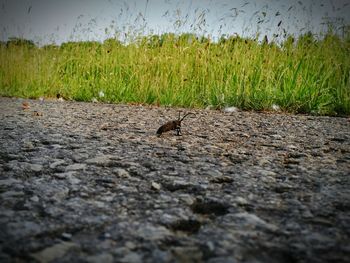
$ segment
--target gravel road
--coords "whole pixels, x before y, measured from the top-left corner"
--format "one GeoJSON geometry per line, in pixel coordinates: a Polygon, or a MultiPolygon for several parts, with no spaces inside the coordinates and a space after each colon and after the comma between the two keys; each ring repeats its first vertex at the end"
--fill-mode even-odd
{"type": "Polygon", "coordinates": [[[230,113],[211,110],[198,110],[132,105],[47,101],[0,98],[0,262],[9,262],[240,262],[350,262],[350,118],[342,118],[235,111],[230,113]],[[155,134],[159,126],[172,119],[176,119],[179,111],[196,113],[183,120],[182,137],[171,131],[158,138],[155,134]]]}

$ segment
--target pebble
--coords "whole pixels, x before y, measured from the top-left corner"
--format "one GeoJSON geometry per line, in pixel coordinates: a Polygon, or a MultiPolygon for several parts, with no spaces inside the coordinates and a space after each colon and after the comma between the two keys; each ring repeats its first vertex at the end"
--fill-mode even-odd
{"type": "Polygon", "coordinates": [[[244,226],[253,227],[260,227],[265,228],[271,231],[277,231],[278,229],[278,227],[272,224],[268,223],[260,218],[256,215],[251,213],[244,212],[242,213],[238,213],[233,215],[233,217],[238,219],[241,220],[241,221],[244,226]]]}
{"type": "Polygon", "coordinates": [[[75,163],[77,164],[68,165],[65,170],[67,171],[71,171],[84,170],[86,168],[86,164],[82,163],[75,163]]]}
{"type": "Polygon", "coordinates": [[[239,205],[248,205],[249,203],[249,201],[242,197],[239,196],[235,198],[235,202],[239,205]]]}
{"type": "Polygon", "coordinates": [[[155,190],[159,191],[161,189],[161,185],[155,182],[153,182],[151,183],[151,187],[154,191],[155,190]]]}
{"type": "Polygon", "coordinates": [[[138,253],[134,252],[130,252],[120,259],[120,262],[125,263],[141,263],[143,262],[142,258],[138,253]]]}
{"type": "Polygon", "coordinates": [[[4,179],[0,180],[0,187],[7,187],[12,186],[12,185],[21,183],[22,181],[16,179],[10,178],[8,179],[4,179]]]}
{"type": "Polygon", "coordinates": [[[124,169],[120,168],[115,168],[113,171],[113,173],[117,175],[119,177],[126,178],[124,179],[129,178],[130,178],[130,174],[124,169]]]}
{"type": "Polygon", "coordinates": [[[1,197],[4,199],[5,199],[12,197],[16,197],[23,196],[26,194],[22,191],[18,191],[10,190],[8,191],[4,191],[6,192],[1,193],[1,197]]]}
{"type": "Polygon", "coordinates": [[[110,158],[110,156],[102,155],[103,156],[98,156],[94,158],[88,159],[84,163],[91,164],[102,166],[107,166],[113,161],[110,158]]]}
{"type": "Polygon", "coordinates": [[[43,165],[37,164],[29,164],[29,169],[35,172],[38,172],[42,171],[43,167],[43,165]]]}
{"type": "Polygon", "coordinates": [[[147,240],[152,240],[154,241],[163,239],[172,234],[169,231],[169,230],[162,226],[155,226],[150,224],[146,224],[141,226],[136,230],[136,232],[138,236],[147,240]]]}
{"type": "Polygon", "coordinates": [[[64,232],[65,233],[61,233],[63,234],[61,235],[64,240],[70,240],[72,238],[72,234],[64,232]]]}
{"type": "Polygon", "coordinates": [[[36,203],[40,201],[38,200],[40,200],[38,196],[35,195],[30,198],[31,201],[36,203]]]}
{"type": "Polygon", "coordinates": [[[58,166],[65,164],[65,160],[58,160],[54,162],[49,165],[50,168],[53,169],[54,169],[58,166]]]}
{"type": "Polygon", "coordinates": [[[62,258],[66,253],[73,248],[77,248],[76,244],[72,242],[61,242],[50,247],[46,248],[41,251],[32,254],[32,257],[41,263],[48,263],[62,258]]]}
{"type": "Polygon", "coordinates": [[[22,150],[25,151],[33,151],[35,149],[34,144],[30,141],[24,141],[22,146],[22,150]]]}
{"type": "Polygon", "coordinates": [[[114,261],[114,259],[112,255],[108,253],[103,253],[96,255],[87,257],[86,260],[87,262],[92,263],[113,263],[114,261]]]}
{"type": "Polygon", "coordinates": [[[225,109],[224,107],[224,112],[228,113],[237,112],[240,110],[236,107],[226,107],[225,109]]]}

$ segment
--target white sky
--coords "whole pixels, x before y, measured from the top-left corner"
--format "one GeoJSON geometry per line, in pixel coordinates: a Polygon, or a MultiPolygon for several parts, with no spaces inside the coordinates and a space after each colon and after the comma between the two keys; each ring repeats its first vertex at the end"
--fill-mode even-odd
{"type": "Polygon", "coordinates": [[[53,42],[59,44],[66,41],[77,40],[103,40],[114,35],[117,31],[122,39],[127,32],[150,33],[160,34],[166,32],[190,32],[198,34],[202,34],[216,38],[222,34],[252,36],[258,31],[271,37],[273,33],[280,34],[283,29],[293,34],[305,33],[310,30],[316,33],[322,31],[321,23],[325,21],[325,17],[335,20],[343,19],[345,24],[350,25],[350,0],[306,0],[302,1],[280,0],[230,0],[184,0],[180,1],[162,0],[99,0],[0,0],[0,39],[5,41],[12,36],[21,37],[33,40],[42,44],[53,42]]]}

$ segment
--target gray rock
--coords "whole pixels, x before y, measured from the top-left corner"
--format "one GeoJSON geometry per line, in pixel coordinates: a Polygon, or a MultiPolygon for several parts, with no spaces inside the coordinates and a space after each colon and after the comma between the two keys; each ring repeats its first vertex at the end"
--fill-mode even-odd
{"type": "Polygon", "coordinates": [[[240,205],[248,205],[249,203],[249,201],[242,197],[239,196],[234,199],[237,204],[240,205]]]}
{"type": "Polygon", "coordinates": [[[254,214],[244,212],[242,213],[238,213],[231,215],[233,218],[238,218],[242,225],[243,225],[247,227],[251,227],[255,228],[257,227],[266,229],[274,232],[278,230],[278,227],[270,223],[268,223],[260,218],[254,214]]]}
{"type": "Polygon", "coordinates": [[[141,225],[136,231],[137,236],[141,237],[147,240],[160,240],[166,238],[166,237],[171,235],[169,231],[169,230],[162,226],[156,226],[149,224],[144,224],[146,225],[141,225]]]}
{"type": "Polygon", "coordinates": [[[64,232],[65,233],[61,233],[63,234],[61,235],[63,239],[68,240],[70,240],[72,238],[72,234],[64,232]]]}
{"type": "Polygon", "coordinates": [[[55,161],[48,166],[52,169],[54,169],[58,166],[65,164],[65,160],[57,160],[55,161]]]}
{"type": "Polygon", "coordinates": [[[37,164],[28,164],[28,169],[34,172],[38,172],[42,171],[43,167],[43,165],[37,164]]]}
{"type": "Polygon", "coordinates": [[[68,171],[72,171],[83,170],[86,168],[86,164],[82,163],[75,163],[77,164],[68,165],[65,170],[68,172],[68,171]]]}
{"type": "Polygon", "coordinates": [[[18,184],[22,183],[22,181],[16,179],[10,178],[6,179],[4,179],[0,180],[0,187],[3,188],[10,187],[11,185],[18,184]]]}
{"type": "Polygon", "coordinates": [[[11,190],[1,193],[1,198],[6,199],[11,198],[24,196],[26,194],[22,191],[16,191],[11,190]]]}
{"type": "Polygon", "coordinates": [[[67,176],[67,178],[70,184],[77,185],[75,184],[80,184],[81,180],[74,176],[74,175],[71,174],[67,176]]]}
{"type": "Polygon", "coordinates": [[[33,253],[32,256],[34,259],[42,263],[48,263],[61,258],[70,250],[76,248],[78,248],[78,245],[72,242],[61,242],[36,253],[33,253]]]}
{"type": "Polygon", "coordinates": [[[78,172],[75,171],[68,171],[70,172],[59,173],[55,173],[54,176],[55,178],[60,179],[67,179],[73,176],[78,172]]]}
{"type": "Polygon", "coordinates": [[[23,142],[22,149],[24,151],[33,151],[35,148],[34,144],[33,143],[33,142],[26,140],[23,142]]]}
{"type": "Polygon", "coordinates": [[[87,257],[86,260],[87,262],[92,263],[113,263],[114,261],[114,259],[112,255],[108,253],[100,253],[102,254],[87,257]]]}
{"type": "Polygon", "coordinates": [[[39,202],[39,200],[40,200],[38,196],[35,195],[33,196],[29,199],[33,202],[39,202]]]}
{"type": "Polygon", "coordinates": [[[5,228],[8,234],[13,238],[17,240],[30,236],[34,236],[38,234],[43,232],[43,228],[38,224],[34,222],[30,221],[22,221],[20,222],[12,222],[7,224],[5,228]]]}
{"type": "Polygon", "coordinates": [[[159,191],[161,189],[161,185],[155,182],[152,182],[151,184],[151,188],[154,190],[159,191]]]}
{"type": "Polygon", "coordinates": [[[113,161],[111,160],[109,155],[104,155],[100,156],[97,156],[97,157],[85,160],[85,163],[90,164],[92,164],[102,166],[109,166],[113,161]]]}
{"type": "Polygon", "coordinates": [[[125,256],[120,259],[120,262],[127,263],[139,263],[143,262],[142,257],[142,256],[135,252],[130,252],[125,255],[125,256]]]}
{"type": "Polygon", "coordinates": [[[130,175],[125,169],[119,168],[115,168],[113,171],[113,173],[117,175],[119,177],[125,178],[129,178],[130,176],[130,175]]]}

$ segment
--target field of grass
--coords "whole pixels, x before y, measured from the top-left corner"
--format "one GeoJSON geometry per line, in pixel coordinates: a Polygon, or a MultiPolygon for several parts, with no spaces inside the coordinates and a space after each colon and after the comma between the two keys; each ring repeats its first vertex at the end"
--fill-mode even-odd
{"type": "Polygon", "coordinates": [[[189,34],[176,35],[172,34],[142,37],[127,45],[113,39],[109,39],[102,43],[94,42],[70,42],[57,46],[51,45],[38,48],[29,41],[14,39],[2,44],[0,48],[0,96],[14,96],[28,98],[55,97],[57,93],[67,99],[86,101],[95,100],[116,103],[139,103],[203,108],[210,106],[217,108],[232,106],[248,110],[271,110],[273,105],[278,105],[281,110],[296,113],[307,113],[323,115],[350,115],[350,37],[341,38],[334,34],[330,33],[321,39],[315,39],[311,34],[306,34],[296,40],[289,36],[282,44],[268,43],[260,43],[256,40],[236,37],[223,38],[219,41],[215,42],[189,34]]]}

